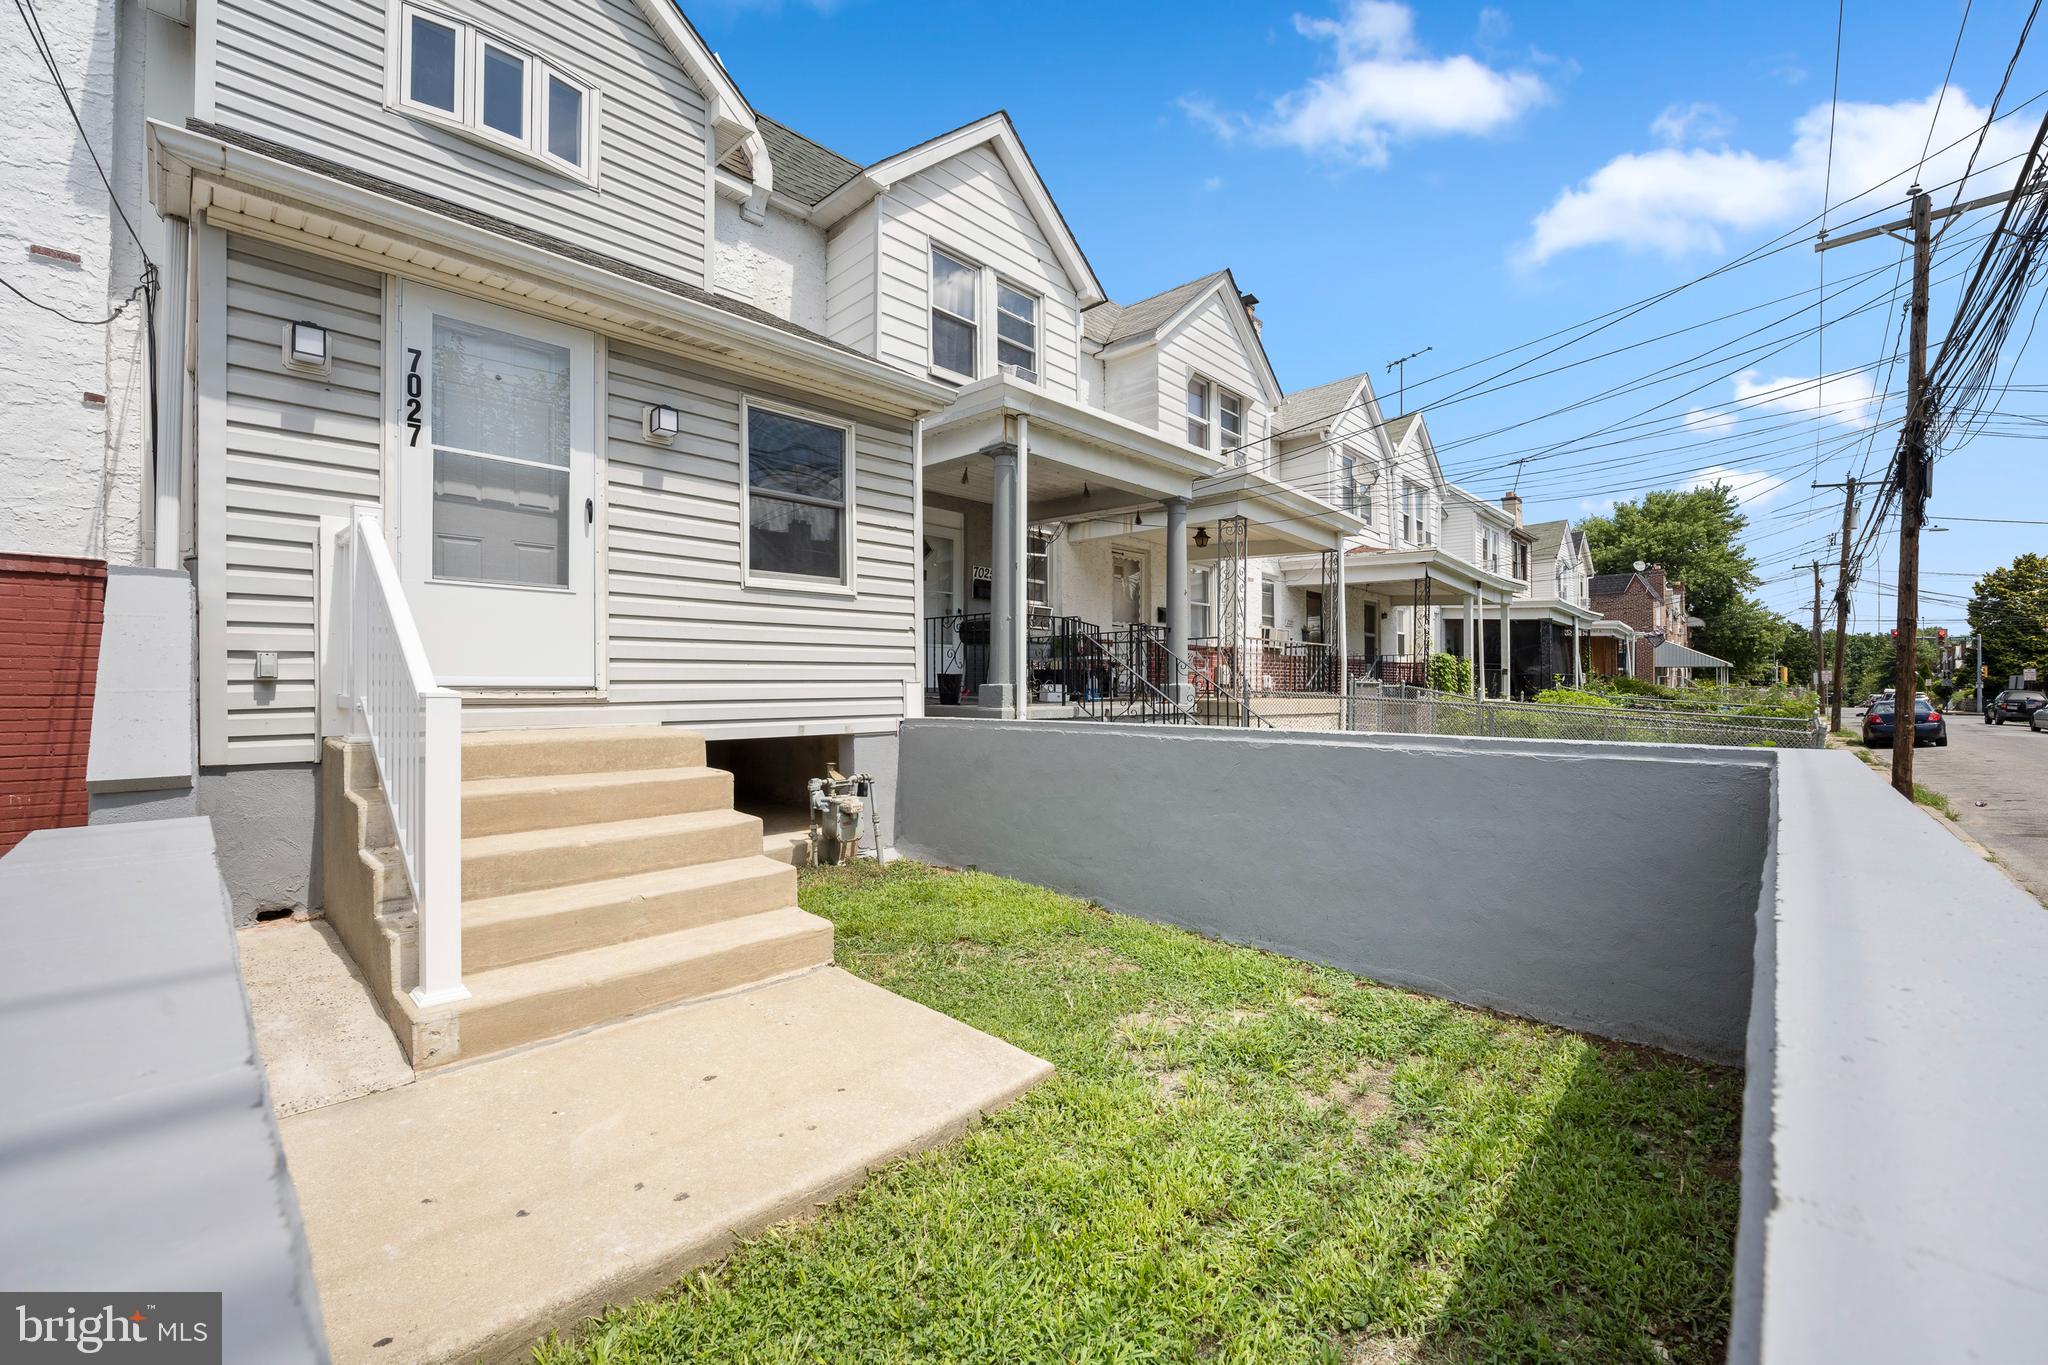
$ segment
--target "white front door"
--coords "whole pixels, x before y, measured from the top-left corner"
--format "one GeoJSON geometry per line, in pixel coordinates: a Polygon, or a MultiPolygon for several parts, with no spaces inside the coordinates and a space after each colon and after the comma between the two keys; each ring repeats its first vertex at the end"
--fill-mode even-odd
{"type": "Polygon", "coordinates": [[[402,382],[397,467],[400,573],[436,680],[455,687],[588,688],[596,683],[595,534],[595,342],[588,332],[410,284],[403,287],[400,318],[402,382]]]}

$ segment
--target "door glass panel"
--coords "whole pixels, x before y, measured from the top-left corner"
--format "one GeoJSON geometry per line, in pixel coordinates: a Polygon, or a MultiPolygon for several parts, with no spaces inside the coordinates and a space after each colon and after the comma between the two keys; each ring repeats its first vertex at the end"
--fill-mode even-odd
{"type": "Polygon", "coordinates": [[[926,614],[938,616],[949,615],[956,610],[953,586],[956,556],[954,539],[949,535],[942,535],[928,531],[926,536],[927,550],[924,571],[926,614]]]}
{"type": "Polygon", "coordinates": [[[523,585],[567,586],[569,564],[570,350],[455,318],[434,318],[433,422],[434,577],[523,585]]]}
{"type": "Polygon", "coordinates": [[[1113,609],[1116,624],[1137,624],[1143,620],[1143,579],[1141,561],[1116,553],[1112,558],[1113,609]]]}

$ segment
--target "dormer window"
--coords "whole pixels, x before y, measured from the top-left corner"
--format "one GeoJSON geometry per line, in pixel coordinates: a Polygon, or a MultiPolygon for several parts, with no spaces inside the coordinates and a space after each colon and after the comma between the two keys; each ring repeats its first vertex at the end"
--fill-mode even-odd
{"type": "Polygon", "coordinates": [[[997,358],[999,364],[1018,368],[1036,375],[1038,368],[1038,298],[999,280],[996,286],[997,318],[997,358]]]}
{"type": "Polygon", "coordinates": [[[1220,436],[1223,450],[1234,450],[1243,444],[1243,401],[1240,396],[1228,391],[1220,391],[1218,408],[1220,436]]]}
{"type": "Polygon", "coordinates": [[[596,133],[596,97],[594,89],[534,54],[464,22],[406,6],[399,11],[387,93],[390,106],[479,139],[519,157],[587,180],[592,179],[596,133]]]}
{"type": "Polygon", "coordinates": [[[970,380],[977,377],[978,325],[977,301],[979,269],[934,248],[931,253],[931,347],[933,368],[970,380]]]}
{"type": "Polygon", "coordinates": [[[1187,439],[1189,444],[1206,451],[1210,445],[1212,387],[1207,381],[1191,375],[1187,384],[1186,406],[1187,412],[1187,439]]]}

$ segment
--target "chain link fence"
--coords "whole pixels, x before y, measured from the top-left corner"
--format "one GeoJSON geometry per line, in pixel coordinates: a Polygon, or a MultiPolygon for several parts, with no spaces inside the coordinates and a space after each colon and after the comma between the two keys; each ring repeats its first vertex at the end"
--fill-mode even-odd
{"type": "MultiPolygon", "coordinates": [[[[1341,728],[1368,733],[1577,740],[1803,749],[1825,748],[1826,730],[1821,717],[1785,718],[1645,706],[1611,707],[1575,706],[1476,699],[1414,687],[1365,687],[1353,689],[1341,728]]],[[[1298,725],[1281,728],[1340,728],[1336,726],[1298,725]]]]}

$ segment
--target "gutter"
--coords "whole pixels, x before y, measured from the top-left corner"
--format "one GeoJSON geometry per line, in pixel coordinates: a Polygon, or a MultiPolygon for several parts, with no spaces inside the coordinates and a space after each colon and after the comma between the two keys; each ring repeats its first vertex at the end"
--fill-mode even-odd
{"type": "Polygon", "coordinates": [[[846,386],[870,397],[891,400],[913,417],[945,408],[954,391],[932,380],[909,375],[877,361],[618,274],[389,197],[160,120],[148,123],[152,203],[163,213],[189,217],[196,173],[308,203],[329,205],[339,215],[369,218],[404,234],[422,237],[544,280],[566,284],[583,295],[657,319],[674,319],[778,358],[792,367],[834,375],[846,386]]]}

